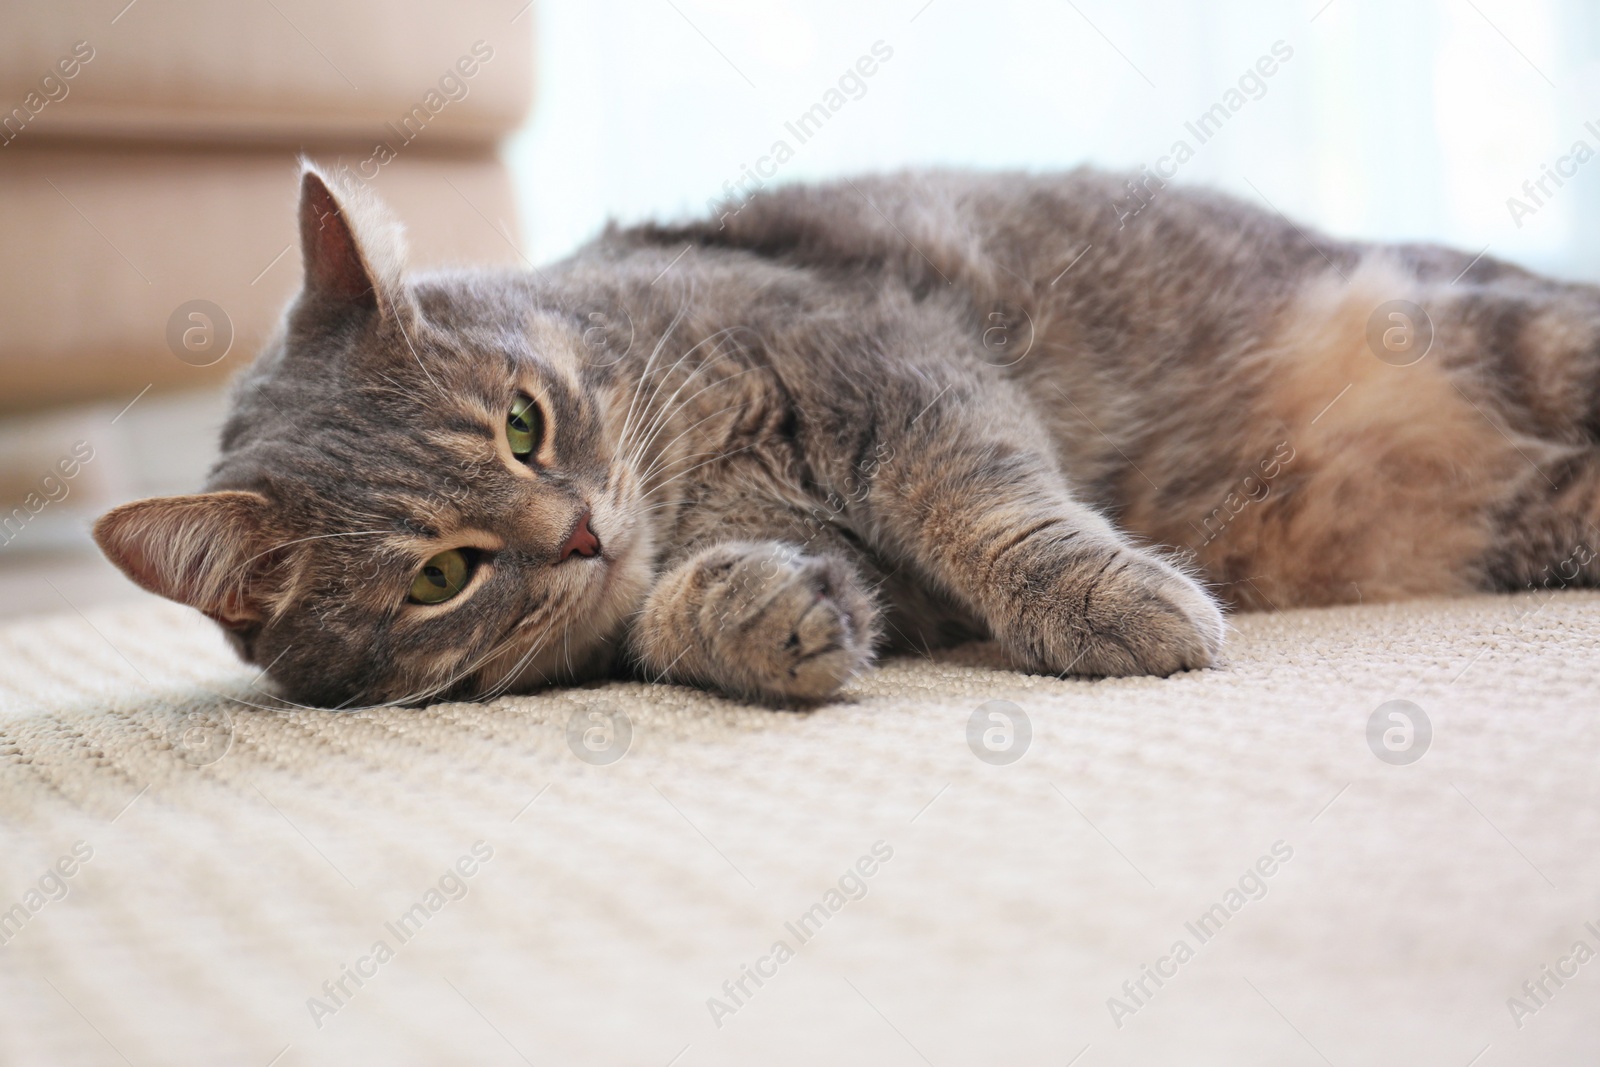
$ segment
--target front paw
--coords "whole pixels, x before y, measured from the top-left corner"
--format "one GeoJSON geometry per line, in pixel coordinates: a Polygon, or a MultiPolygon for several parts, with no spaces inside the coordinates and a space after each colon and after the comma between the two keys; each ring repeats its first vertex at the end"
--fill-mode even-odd
{"type": "Polygon", "coordinates": [[[1040,603],[1023,606],[1008,643],[1027,667],[1049,673],[1106,676],[1150,675],[1164,676],[1183,670],[1208,667],[1217,659],[1227,626],[1215,598],[1179,569],[1144,550],[1113,546],[1098,557],[1077,562],[1040,603]]]}
{"type": "Polygon", "coordinates": [[[830,695],[869,664],[877,634],[877,611],[847,563],[831,556],[808,556],[791,547],[777,545],[731,546],[723,558],[707,561],[721,576],[709,585],[701,616],[701,630],[716,671],[715,683],[740,695],[769,700],[816,700],[830,695]]]}

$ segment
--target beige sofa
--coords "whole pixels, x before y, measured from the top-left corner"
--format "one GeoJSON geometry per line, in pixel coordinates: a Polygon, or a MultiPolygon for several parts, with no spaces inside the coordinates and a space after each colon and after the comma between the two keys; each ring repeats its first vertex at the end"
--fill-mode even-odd
{"type": "Polygon", "coordinates": [[[371,183],[406,218],[417,265],[518,261],[516,221],[508,174],[496,154],[497,141],[519,124],[532,98],[532,13],[521,0],[269,0],[245,4],[187,0],[0,3],[0,267],[0,413],[99,398],[126,403],[148,387],[155,393],[220,381],[252,353],[299,282],[293,230],[296,156],[305,153],[371,183]],[[206,301],[222,311],[211,338],[233,337],[227,348],[188,330],[190,301],[206,301]]]}

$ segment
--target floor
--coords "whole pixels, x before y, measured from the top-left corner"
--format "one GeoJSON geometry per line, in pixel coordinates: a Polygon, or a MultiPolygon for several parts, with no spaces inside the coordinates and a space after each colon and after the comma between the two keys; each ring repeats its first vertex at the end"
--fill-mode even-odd
{"type": "Polygon", "coordinates": [[[76,1065],[353,1064],[931,1065],[1513,1067],[1594,1064],[1600,1032],[1600,779],[1593,773],[1600,748],[1600,591],[1565,592],[1239,615],[1219,666],[1166,679],[1051,679],[1005,671],[989,645],[884,662],[826,705],[799,714],[743,705],[683,687],[621,682],[434,707],[325,711],[277,705],[205,620],[172,604],[96,609],[1,628],[0,700],[0,913],[17,916],[2,930],[0,1063],[76,1065]]]}

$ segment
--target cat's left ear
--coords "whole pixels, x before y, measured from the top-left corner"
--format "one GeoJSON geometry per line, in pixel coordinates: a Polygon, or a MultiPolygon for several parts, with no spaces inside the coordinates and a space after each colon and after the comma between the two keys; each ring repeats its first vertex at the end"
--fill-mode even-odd
{"type": "Polygon", "coordinates": [[[254,492],[220,491],[192,495],[139,500],[121,505],[97,520],[93,534],[102,551],[127,577],[146,590],[194,607],[229,629],[241,629],[266,615],[264,580],[271,565],[270,508],[267,499],[254,492]]]}
{"type": "Polygon", "coordinates": [[[375,196],[364,188],[327,176],[308,161],[303,160],[299,220],[305,285],[300,299],[322,309],[391,313],[402,296],[406,254],[402,227],[375,196]]]}

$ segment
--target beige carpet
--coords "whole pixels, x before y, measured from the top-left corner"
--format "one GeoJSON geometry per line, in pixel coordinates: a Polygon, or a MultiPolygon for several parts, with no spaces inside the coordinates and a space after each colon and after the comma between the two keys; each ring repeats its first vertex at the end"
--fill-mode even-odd
{"type": "Polygon", "coordinates": [[[891,661],[836,703],[803,716],[749,708],[684,689],[627,684],[415,711],[340,714],[250,709],[268,702],[199,618],[163,605],[64,615],[0,630],[0,1064],[569,1064],[1294,1065],[1590,1065],[1600,1062],[1600,964],[1573,946],[1600,947],[1600,594],[1569,593],[1239,617],[1223,668],[1168,680],[1062,681],[1005,673],[980,646],[929,661],[891,661]],[[1032,730],[1026,753],[1009,765],[979,760],[967,737],[972,712],[991,699],[1015,702],[1032,730]],[[1405,766],[1423,734],[1368,746],[1368,718],[1389,700],[1413,701],[1432,723],[1426,755],[1405,766]],[[598,764],[621,740],[585,716],[625,712],[633,735],[623,758],[598,764]]]}

